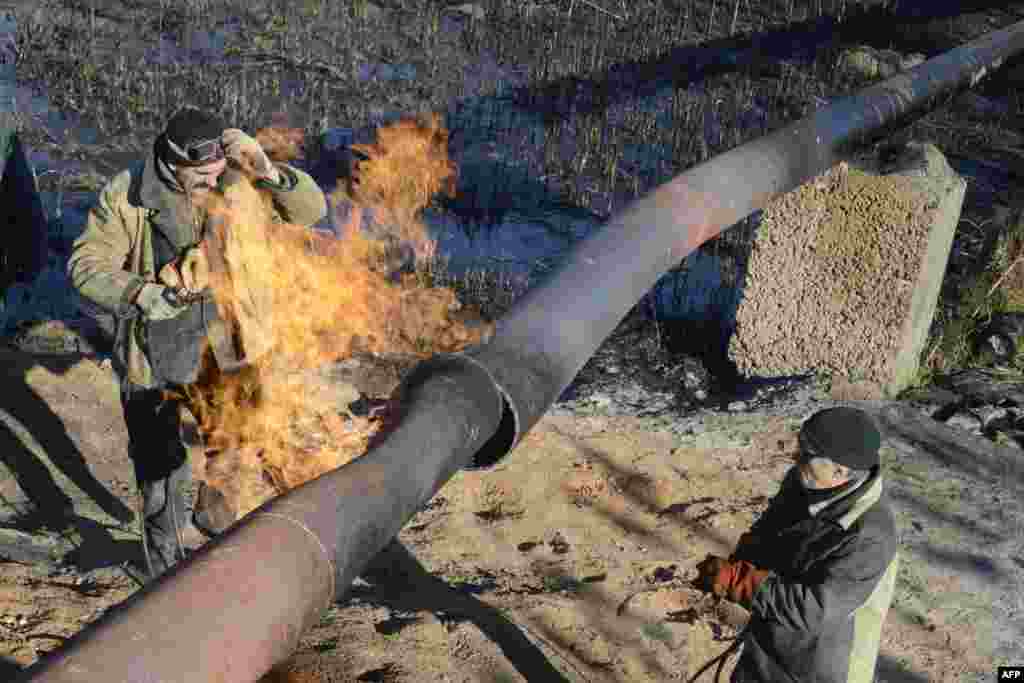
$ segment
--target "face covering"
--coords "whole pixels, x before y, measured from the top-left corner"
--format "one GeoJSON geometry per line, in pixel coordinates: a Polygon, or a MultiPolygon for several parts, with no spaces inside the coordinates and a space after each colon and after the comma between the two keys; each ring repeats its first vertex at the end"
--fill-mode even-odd
{"type": "Polygon", "coordinates": [[[835,496],[852,491],[863,483],[868,477],[870,473],[856,473],[847,481],[840,485],[828,488],[814,488],[815,481],[808,479],[801,468],[798,471],[798,478],[805,498],[808,504],[811,505],[827,500],[835,496]]]}

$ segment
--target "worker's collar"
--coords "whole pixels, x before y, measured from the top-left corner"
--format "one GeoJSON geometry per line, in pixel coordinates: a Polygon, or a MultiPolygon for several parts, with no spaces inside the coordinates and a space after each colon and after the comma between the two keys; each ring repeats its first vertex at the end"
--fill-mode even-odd
{"type": "Polygon", "coordinates": [[[809,504],[814,505],[821,502],[835,500],[845,494],[854,490],[868,478],[869,472],[856,473],[841,484],[826,488],[819,488],[809,487],[805,479],[805,474],[798,464],[796,479],[799,483],[809,504]]]}
{"type": "Polygon", "coordinates": [[[846,529],[867,509],[880,499],[882,490],[881,468],[877,466],[871,469],[867,478],[848,482],[841,486],[821,490],[811,491],[805,490],[799,480],[799,473],[794,466],[789,475],[793,477],[792,486],[796,489],[795,494],[802,497],[811,516],[831,519],[846,529]]]}
{"type": "Polygon", "coordinates": [[[851,504],[836,520],[844,529],[848,529],[861,515],[881,498],[882,490],[882,480],[880,474],[880,467],[872,468],[872,474],[858,488],[859,495],[848,497],[851,504]]]}
{"type": "Polygon", "coordinates": [[[153,226],[163,234],[174,247],[181,248],[195,243],[201,231],[196,228],[197,215],[187,195],[183,192],[176,191],[164,181],[155,153],[151,151],[146,160],[141,175],[137,194],[138,204],[153,212],[151,219],[153,226]]]}
{"type": "Polygon", "coordinates": [[[185,213],[188,203],[188,199],[184,192],[180,190],[181,186],[172,175],[169,168],[160,169],[161,165],[155,153],[151,151],[147,158],[141,174],[138,196],[139,202],[143,207],[160,212],[185,213]]]}

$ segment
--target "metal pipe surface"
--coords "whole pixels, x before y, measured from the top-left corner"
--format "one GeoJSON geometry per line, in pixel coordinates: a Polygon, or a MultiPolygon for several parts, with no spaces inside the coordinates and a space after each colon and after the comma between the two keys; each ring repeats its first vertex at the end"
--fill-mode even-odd
{"type": "Polygon", "coordinates": [[[575,247],[549,280],[526,293],[498,323],[492,341],[473,354],[494,375],[514,417],[511,432],[495,439],[473,460],[477,466],[487,466],[502,458],[550,407],[621,319],[663,274],[702,244],[779,196],[832,167],[855,147],[880,136],[963,89],[972,87],[1010,56],[1024,49],[1024,21],[933,58],[910,70],[835,103],[787,127],[733,149],[688,170],[637,201],[575,247]]]}
{"type": "Polygon", "coordinates": [[[440,356],[418,365],[404,384],[403,419],[378,447],[346,466],[326,474],[260,507],[176,568],[82,631],[70,642],[24,672],[18,680],[72,683],[190,683],[255,681],[295,650],[299,639],[411,517],[498,429],[503,404],[491,377],[476,363],[464,357],[440,356]]]}
{"type": "Polygon", "coordinates": [[[545,412],[603,340],[660,275],[704,242],[776,197],[831,167],[847,148],[935,103],[941,97],[973,84],[1024,46],[1024,21],[931,60],[913,70],[830,106],[791,126],[719,156],[679,176],[638,201],[577,247],[553,279],[524,296],[500,322],[491,343],[460,356],[442,356],[416,366],[405,385],[405,418],[384,441],[361,458],[264,505],[177,568],[24,673],[19,679],[46,682],[253,682],[293,651],[300,636],[414,514],[459,468],[471,464],[485,467],[505,455],[545,412]]]}

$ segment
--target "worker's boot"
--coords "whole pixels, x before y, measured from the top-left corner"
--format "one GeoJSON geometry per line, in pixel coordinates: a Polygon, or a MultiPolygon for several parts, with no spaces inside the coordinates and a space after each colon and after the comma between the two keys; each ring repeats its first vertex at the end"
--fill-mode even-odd
{"type": "Polygon", "coordinates": [[[205,541],[205,537],[192,523],[192,507],[190,503],[192,482],[191,468],[187,459],[165,478],[141,483],[143,506],[146,558],[151,580],[167,571],[205,541]]]}
{"type": "Polygon", "coordinates": [[[222,491],[215,487],[203,482],[198,489],[195,510],[193,517],[194,524],[205,535],[211,537],[217,536],[227,530],[237,519],[237,515],[222,491]]]}

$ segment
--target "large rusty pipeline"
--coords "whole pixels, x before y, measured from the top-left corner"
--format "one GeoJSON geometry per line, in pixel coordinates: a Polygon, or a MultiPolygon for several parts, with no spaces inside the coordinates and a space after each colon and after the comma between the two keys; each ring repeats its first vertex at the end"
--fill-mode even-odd
{"type": "Polygon", "coordinates": [[[503,457],[542,416],[618,322],[663,273],[703,243],[775,198],[831,167],[851,148],[927,109],[958,90],[972,86],[1010,56],[1024,49],[1023,21],[933,59],[912,70],[827,107],[790,126],[714,158],[673,179],[637,201],[578,246],[551,280],[525,295],[499,323],[490,343],[463,355],[437,357],[414,368],[405,384],[402,421],[387,438],[363,457],[298,488],[256,510],[187,561],[108,614],[21,675],[18,680],[46,682],[187,682],[252,683],[294,650],[301,635],[348,586],[409,519],[461,466],[486,466],[503,457]]]}

